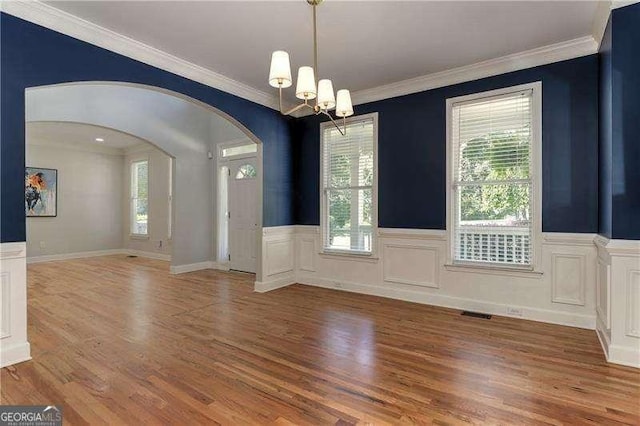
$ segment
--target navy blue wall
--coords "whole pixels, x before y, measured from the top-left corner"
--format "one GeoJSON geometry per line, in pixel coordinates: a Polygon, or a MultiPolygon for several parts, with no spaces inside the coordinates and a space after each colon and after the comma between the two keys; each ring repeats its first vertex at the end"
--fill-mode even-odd
{"type": "MultiPolygon", "coordinates": [[[[598,232],[598,55],[584,57],[405,96],[356,106],[357,114],[379,112],[379,223],[380,227],[405,228],[446,229],[446,99],[458,96],[537,81],[543,81],[543,157],[542,166],[543,230],[549,232],[578,232],[591,233],[598,232]]],[[[319,121],[316,116],[297,119],[292,125],[295,162],[296,224],[319,225],[319,121]]]]}
{"type": "Polygon", "coordinates": [[[612,219],[612,50],[612,42],[611,19],[609,19],[601,44],[599,52],[600,73],[599,88],[599,206],[599,233],[611,239],[612,219]]]}
{"type": "Polygon", "coordinates": [[[25,241],[24,186],[23,182],[25,161],[24,90],[29,87],[76,81],[116,81],[137,83],[160,87],[184,94],[222,110],[240,121],[264,143],[264,194],[263,221],[265,226],[289,225],[294,223],[293,204],[293,161],[288,120],[275,111],[251,102],[181,77],[2,13],[0,17],[0,61],[1,65],[0,90],[0,128],[0,242],[25,241]]]}
{"type": "Polygon", "coordinates": [[[611,165],[612,181],[612,220],[611,237],[617,239],[640,239],[640,4],[637,4],[614,10],[611,15],[612,31],[612,148],[612,161],[611,165]]]}

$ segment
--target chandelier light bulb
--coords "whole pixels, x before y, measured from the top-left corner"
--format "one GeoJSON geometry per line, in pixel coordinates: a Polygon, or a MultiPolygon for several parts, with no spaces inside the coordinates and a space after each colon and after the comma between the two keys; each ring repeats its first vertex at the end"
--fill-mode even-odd
{"type": "Polygon", "coordinates": [[[290,67],[289,54],[284,51],[274,51],[272,55],[269,78],[269,84],[273,87],[289,88],[292,84],[291,71],[290,67]]]}
{"type": "Polygon", "coordinates": [[[348,117],[354,114],[350,93],[350,90],[342,89],[337,92],[336,116],[341,117],[348,117]]]}
{"type": "Polygon", "coordinates": [[[303,66],[299,68],[298,73],[296,89],[296,97],[299,99],[306,100],[315,99],[317,94],[315,80],[314,71],[312,67],[308,66],[303,66]]]}
{"type": "Polygon", "coordinates": [[[323,79],[318,82],[318,105],[321,109],[326,110],[332,109],[336,104],[333,87],[331,80],[327,79],[323,79]]]}

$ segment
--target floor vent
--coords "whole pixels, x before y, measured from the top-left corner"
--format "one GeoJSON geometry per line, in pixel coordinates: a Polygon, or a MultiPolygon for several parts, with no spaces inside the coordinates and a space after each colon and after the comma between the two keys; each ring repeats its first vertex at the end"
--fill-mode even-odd
{"type": "Polygon", "coordinates": [[[479,313],[477,312],[468,311],[464,311],[460,314],[464,316],[469,316],[478,318],[487,319],[491,319],[492,316],[488,314],[479,313]]]}
{"type": "Polygon", "coordinates": [[[139,256],[133,255],[127,255],[128,258],[136,258],[139,256]]]}

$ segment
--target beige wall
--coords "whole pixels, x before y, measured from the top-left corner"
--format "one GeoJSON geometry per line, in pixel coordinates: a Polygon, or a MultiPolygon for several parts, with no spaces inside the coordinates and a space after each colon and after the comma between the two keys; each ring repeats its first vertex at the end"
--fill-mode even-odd
{"type": "Polygon", "coordinates": [[[41,145],[28,143],[26,150],[27,166],[58,169],[58,188],[57,217],[47,218],[43,217],[27,218],[27,257],[58,255],[72,253],[122,248],[122,197],[124,157],[121,150],[103,148],[94,150],[80,150],[76,147],[60,145],[41,145]]]}
{"type": "Polygon", "coordinates": [[[141,146],[137,146],[126,150],[124,160],[124,176],[122,190],[122,197],[123,211],[122,220],[123,224],[122,233],[123,247],[129,249],[171,255],[171,242],[169,238],[169,202],[170,156],[149,144],[141,146]],[[129,199],[130,195],[130,168],[132,162],[145,159],[149,161],[149,205],[148,238],[134,237],[130,235],[129,199]]]}

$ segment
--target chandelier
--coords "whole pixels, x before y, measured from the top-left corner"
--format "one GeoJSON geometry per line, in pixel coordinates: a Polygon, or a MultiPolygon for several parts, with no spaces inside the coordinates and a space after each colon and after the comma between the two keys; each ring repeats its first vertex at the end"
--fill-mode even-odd
{"type": "Polygon", "coordinates": [[[284,115],[289,115],[304,108],[310,108],[315,115],[323,114],[327,116],[342,135],[346,135],[346,118],[354,114],[349,90],[343,89],[337,91],[337,96],[335,96],[331,79],[324,79],[316,80],[316,74],[318,70],[318,56],[316,7],[324,0],[306,0],[313,10],[313,42],[314,66],[301,66],[298,71],[295,95],[304,102],[287,111],[283,110],[282,89],[290,87],[292,83],[289,55],[286,51],[274,51],[272,54],[269,77],[269,84],[279,90],[279,104],[280,112],[284,115]],[[335,108],[335,116],[343,119],[342,129],[328,111],[335,108]],[[315,99],[315,103],[309,102],[315,99]]]}

